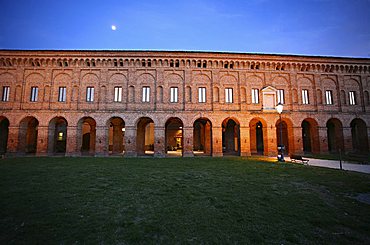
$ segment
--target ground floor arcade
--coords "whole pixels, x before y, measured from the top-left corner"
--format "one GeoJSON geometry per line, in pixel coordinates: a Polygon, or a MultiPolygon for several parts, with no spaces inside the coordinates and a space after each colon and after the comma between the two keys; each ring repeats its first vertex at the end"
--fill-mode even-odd
{"type": "Polygon", "coordinates": [[[360,154],[368,154],[370,129],[366,118],[353,118],[349,115],[339,118],[328,117],[324,115],[309,116],[300,114],[283,114],[281,121],[276,113],[254,115],[250,114],[240,115],[219,114],[213,113],[207,114],[176,113],[172,115],[157,113],[143,115],[135,114],[112,115],[111,113],[97,113],[89,115],[84,115],[77,113],[51,115],[51,113],[43,112],[33,114],[4,114],[0,116],[0,154],[7,154],[66,155],[70,156],[81,155],[113,155],[136,156],[212,156],[235,155],[246,156],[256,154],[273,156],[277,154],[277,144],[285,145],[285,154],[301,154],[305,153],[322,154],[341,152],[356,152],[360,154]]]}

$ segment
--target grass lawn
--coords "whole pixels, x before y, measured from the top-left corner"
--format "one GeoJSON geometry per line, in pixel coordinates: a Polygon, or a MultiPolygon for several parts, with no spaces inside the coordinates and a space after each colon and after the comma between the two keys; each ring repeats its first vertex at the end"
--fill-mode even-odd
{"type": "Polygon", "coordinates": [[[370,205],[354,199],[360,194],[370,194],[370,175],[298,165],[272,163],[242,158],[91,158],[17,158],[0,160],[0,244],[170,244],[177,243],[258,244],[262,243],[275,244],[370,244],[370,205]]]}

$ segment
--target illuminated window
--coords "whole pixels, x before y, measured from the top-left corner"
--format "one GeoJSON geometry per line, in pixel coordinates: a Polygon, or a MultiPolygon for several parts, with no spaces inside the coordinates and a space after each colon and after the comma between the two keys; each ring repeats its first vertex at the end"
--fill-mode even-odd
{"type": "Polygon", "coordinates": [[[31,92],[30,101],[32,102],[36,102],[38,99],[38,87],[31,87],[31,92]]]}
{"type": "Polygon", "coordinates": [[[60,102],[65,102],[66,100],[66,87],[59,87],[58,100],[60,102]]]}
{"type": "Polygon", "coordinates": [[[233,103],[233,89],[231,88],[226,88],[225,91],[225,102],[228,103],[233,103]]]}
{"type": "Polygon", "coordinates": [[[63,132],[59,132],[58,135],[57,141],[58,140],[59,141],[63,141],[63,134],[64,136],[63,132]]]}
{"type": "Polygon", "coordinates": [[[176,87],[171,87],[170,90],[170,102],[173,103],[177,103],[178,101],[178,88],[176,87]]]}
{"type": "Polygon", "coordinates": [[[352,105],[356,105],[356,96],[355,91],[350,91],[349,94],[349,104],[352,105]]]}
{"type": "Polygon", "coordinates": [[[9,99],[10,87],[8,86],[4,86],[3,89],[2,97],[2,101],[7,102],[5,101],[9,101],[9,99]]]}
{"type": "Polygon", "coordinates": [[[206,101],[206,88],[204,87],[199,87],[198,90],[198,101],[201,103],[205,103],[206,101]]]}
{"type": "Polygon", "coordinates": [[[304,89],[302,91],[302,104],[309,104],[309,99],[308,90],[304,89]]]}
{"type": "Polygon", "coordinates": [[[93,102],[94,100],[94,87],[87,87],[86,97],[86,101],[89,102],[93,102]]]}
{"type": "Polygon", "coordinates": [[[257,89],[252,89],[252,103],[254,104],[258,104],[259,102],[259,90],[257,89]]]}
{"type": "Polygon", "coordinates": [[[277,102],[283,104],[284,104],[284,90],[282,89],[278,89],[277,92],[277,102]]]}
{"type": "Polygon", "coordinates": [[[326,104],[328,105],[332,105],[333,103],[332,96],[332,92],[331,90],[327,90],[326,92],[325,90],[326,104]]]}
{"type": "Polygon", "coordinates": [[[121,102],[122,100],[122,87],[114,87],[114,101],[117,102],[121,102]]]}
{"type": "Polygon", "coordinates": [[[145,86],[144,88],[143,86],[142,93],[142,102],[150,102],[150,88],[149,86],[145,86]]]}

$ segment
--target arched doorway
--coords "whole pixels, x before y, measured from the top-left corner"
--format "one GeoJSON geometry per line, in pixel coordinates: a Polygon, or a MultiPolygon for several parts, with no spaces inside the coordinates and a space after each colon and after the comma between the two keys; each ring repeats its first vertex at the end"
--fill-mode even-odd
{"type": "Polygon", "coordinates": [[[318,125],[317,123],[314,119],[308,118],[304,120],[303,120],[301,125],[302,129],[302,137],[303,149],[304,153],[318,153],[320,152],[319,147],[319,142],[318,125]]]}
{"type": "Polygon", "coordinates": [[[147,117],[143,117],[138,120],[137,126],[136,151],[138,155],[154,155],[154,123],[152,119],[147,117]]]}
{"type": "Polygon", "coordinates": [[[117,155],[118,154],[123,154],[125,149],[124,141],[125,129],[125,125],[124,120],[118,117],[112,117],[108,122],[108,148],[109,154],[117,155]]]}
{"type": "Polygon", "coordinates": [[[90,117],[85,117],[81,119],[80,118],[78,125],[78,130],[80,135],[79,139],[80,143],[79,141],[80,150],[82,154],[93,154],[95,153],[95,149],[96,129],[96,123],[94,119],[90,117]]]}
{"type": "Polygon", "coordinates": [[[226,155],[240,155],[240,127],[239,123],[230,118],[228,118],[223,121],[222,126],[222,144],[223,154],[226,155]]]}
{"type": "Polygon", "coordinates": [[[194,122],[193,127],[193,151],[194,155],[209,155],[209,157],[212,153],[212,125],[210,120],[206,118],[199,118],[194,122]]]}
{"type": "Polygon", "coordinates": [[[3,154],[7,152],[7,145],[9,130],[9,120],[5,117],[0,117],[0,154],[3,154]]]}
{"type": "Polygon", "coordinates": [[[68,126],[66,119],[62,117],[55,117],[49,122],[48,137],[48,153],[60,154],[64,154],[66,152],[67,132],[67,124],[68,126]]]}
{"type": "Polygon", "coordinates": [[[328,152],[335,153],[339,152],[339,149],[344,150],[344,144],[343,133],[342,124],[339,119],[334,118],[330,118],[326,124],[327,130],[328,152]]]}
{"type": "Polygon", "coordinates": [[[351,129],[352,141],[353,151],[355,152],[368,154],[369,152],[367,128],[366,124],[362,119],[356,118],[350,123],[351,129]]]}
{"type": "Polygon", "coordinates": [[[167,154],[170,155],[178,156],[182,156],[183,152],[183,122],[178,118],[169,118],[166,123],[165,126],[165,149],[167,154]]]}
{"type": "Polygon", "coordinates": [[[251,153],[254,154],[261,155],[265,154],[266,150],[265,142],[263,141],[267,140],[265,138],[267,134],[266,129],[266,124],[263,120],[258,118],[255,118],[250,121],[249,125],[250,129],[250,145],[251,153]]]}
{"type": "Polygon", "coordinates": [[[26,117],[20,122],[19,131],[19,141],[18,147],[19,147],[18,151],[22,153],[32,154],[37,152],[37,145],[38,127],[39,123],[37,119],[33,117],[26,117]]]}
{"type": "Polygon", "coordinates": [[[289,142],[288,131],[288,126],[286,122],[284,120],[280,121],[280,119],[279,119],[276,124],[276,130],[277,146],[278,146],[282,144],[285,148],[285,150],[283,151],[285,154],[289,154],[290,152],[289,142]]]}

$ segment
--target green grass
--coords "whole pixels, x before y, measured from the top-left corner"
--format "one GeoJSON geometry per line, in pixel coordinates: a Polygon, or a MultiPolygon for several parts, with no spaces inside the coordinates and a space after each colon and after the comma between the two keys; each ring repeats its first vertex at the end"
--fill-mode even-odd
{"type": "Polygon", "coordinates": [[[279,164],[240,158],[168,158],[164,159],[142,158],[17,158],[0,160],[0,244],[182,244],[186,243],[197,244],[262,244],[370,244],[370,205],[357,201],[354,197],[361,193],[370,193],[370,175],[327,169],[288,164],[279,164]]]}

